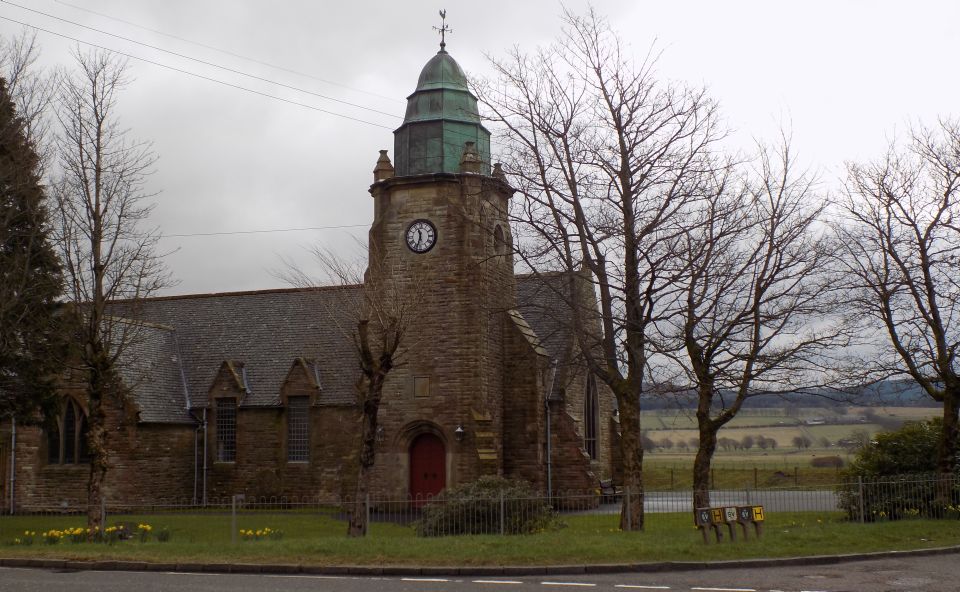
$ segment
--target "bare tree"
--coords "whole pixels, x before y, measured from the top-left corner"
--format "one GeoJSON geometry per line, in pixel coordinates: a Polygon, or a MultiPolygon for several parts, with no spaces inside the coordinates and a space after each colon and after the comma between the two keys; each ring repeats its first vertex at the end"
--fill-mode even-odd
{"type": "Polygon", "coordinates": [[[353,343],[359,371],[355,389],[358,417],[360,426],[357,453],[358,471],[348,510],[348,537],[366,536],[368,528],[365,506],[372,472],[375,464],[379,409],[382,401],[384,383],[389,373],[402,362],[403,354],[413,345],[407,336],[414,307],[421,294],[419,279],[390,273],[383,266],[383,260],[373,248],[365,271],[362,265],[353,263],[327,248],[315,247],[311,252],[326,276],[318,281],[290,262],[286,262],[286,269],[276,275],[290,284],[301,287],[336,285],[355,287],[354,298],[346,310],[338,310],[330,317],[346,319],[339,329],[353,343]]]}
{"type": "Polygon", "coordinates": [[[59,216],[58,240],[66,278],[68,299],[72,300],[80,318],[77,331],[78,357],[75,371],[82,376],[86,394],[88,429],[87,447],[91,458],[88,486],[88,525],[92,530],[102,526],[100,512],[103,485],[109,465],[108,438],[114,426],[108,423],[108,406],[125,402],[127,392],[119,374],[124,352],[137,337],[140,325],[133,319],[135,307],[127,307],[123,320],[109,315],[108,304],[115,299],[132,301],[152,295],[170,281],[155,250],[158,235],[141,227],[151,211],[146,182],[155,160],[148,143],[132,141],[117,120],[116,107],[117,96],[125,84],[125,63],[104,52],[82,53],[75,51],[77,71],[61,76],[55,111],[60,124],[57,145],[59,171],[53,190],[59,216]]]}
{"type": "Polygon", "coordinates": [[[696,391],[699,444],[693,468],[694,507],[709,507],[709,476],[719,430],[737,415],[745,401],[755,394],[796,390],[822,383],[826,356],[834,348],[847,344],[843,323],[830,320],[832,277],[829,271],[830,247],[816,226],[826,204],[813,193],[813,179],[795,172],[787,138],[777,152],[761,146],[753,176],[741,182],[731,177],[729,169],[716,179],[715,186],[690,214],[694,222],[683,238],[683,247],[678,254],[678,266],[685,271],[676,282],[683,290],[676,302],[677,314],[662,322],[664,354],[674,359],[696,391]]]}
{"type": "Polygon", "coordinates": [[[500,79],[478,90],[491,118],[504,129],[504,166],[523,197],[513,213],[520,237],[519,256],[533,271],[568,271],[569,284],[561,295],[570,304],[570,328],[587,368],[612,389],[619,405],[624,486],[634,495],[632,503],[623,502],[620,525],[624,530],[642,529],[644,524],[640,397],[651,378],[648,373],[650,331],[661,312],[661,302],[673,288],[672,266],[676,246],[684,230],[686,210],[697,197],[707,169],[713,166],[708,154],[721,135],[714,105],[703,90],[658,82],[651,59],[637,65],[623,53],[621,40],[593,10],[581,17],[565,11],[563,33],[555,44],[530,57],[515,51],[506,59],[492,62],[500,79]],[[594,306],[579,306],[585,290],[594,306]]]}
{"type": "Polygon", "coordinates": [[[842,257],[855,310],[854,315],[872,322],[878,330],[878,347],[864,363],[879,376],[904,375],[912,377],[931,398],[942,404],[942,430],[937,462],[940,473],[951,473],[957,468],[956,449],[960,403],[960,211],[960,122],[945,118],[936,128],[918,127],[911,129],[905,143],[892,142],[885,156],[871,163],[848,163],[843,220],[835,226],[843,245],[842,257]]]}
{"type": "Polygon", "coordinates": [[[9,93],[13,100],[17,112],[23,123],[23,130],[27,139],[39,157],[38,173],[42,179],[53,152],[53,147],[50,141],[50,124],[49,109],[53,100],[55,76],[43,73],[36,64],[40,51],[36,41],[37,30],[24,28],[18,35],[8,38],[0,38],[0,71],[7,82],[9,93]]]}

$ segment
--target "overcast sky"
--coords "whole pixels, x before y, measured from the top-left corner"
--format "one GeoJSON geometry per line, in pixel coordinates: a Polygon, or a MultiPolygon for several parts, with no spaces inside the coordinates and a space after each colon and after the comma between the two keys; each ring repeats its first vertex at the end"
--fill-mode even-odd
{"type": "MultiPolygon", "coordinates": [[[[0,16],[48,30],[38,34],[44,67],[68,63],[73,42],[53,32],[158,63],[129,60],[133,81],[120,99],[122,122],[134,137],[151,140],[159,159],[150,183],[158,193],[152,221],[166,235],[341,226],[320,230],[163,238],[168,265],[179,282],[168,294],[229,291],[285,287],[272,273],[288,258],[310,267],[305,247],[320,243],[350,256],[372,219],[372,200],[367,192],[379,149],[393,149],[392,131],[401,123],[406,97],[414,88],[421,68],[437,50],[438,9],[446,8],[451,29],[447,49],[470,75],[490,72],[484,55],[499,56],[512,45],[533,50],[558,34],[560,3],[513,0],[476,2],[273,0],[0,0],[0,16]],[[265,97],[177,71],[171,67],[291,101],[265,97]],[[196,60],[139,45],[89,28],[158,47],[196,60]],[[249,76],[196,62],[208,61],[249,76]],[[63,22],[17,5],[77,23],[63,22]]],[[[933,123],[939,115],[960,115],[960,77],[958,73],[960,2],[851,0],[789,2],[717,0],[678,1],[598,0],[592,4],[610,20],[639,57],[653,45],[663,53],[656,69],[662,78],[707,85],[734,129],[733,144],[747,147],[756,138],[774,139],[782,122],[790,127],[800,160],[820,173],[825,191],[836,185],[845,161],[877,157],[896,133],[914,121],[933,123]]],[[[16,34],[22,26],[0,19],[0,35],[16,34]]],[[[567,0],[566,7],[582,12],[587,2],[567,0]]]]}

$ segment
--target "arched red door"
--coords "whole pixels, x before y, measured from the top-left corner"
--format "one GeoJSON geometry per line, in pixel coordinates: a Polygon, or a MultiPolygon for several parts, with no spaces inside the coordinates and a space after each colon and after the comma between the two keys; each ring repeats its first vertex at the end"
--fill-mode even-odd
{"type": "Polygon", "coordinates": [[[415,500],[425,500],[430,497],[437,495],[446,486],[445,465],[445,448],[441,439],[433,434],[425,433],[415,438],[410,447],[409,459],[410,473],[410,495],[415,500]]]}

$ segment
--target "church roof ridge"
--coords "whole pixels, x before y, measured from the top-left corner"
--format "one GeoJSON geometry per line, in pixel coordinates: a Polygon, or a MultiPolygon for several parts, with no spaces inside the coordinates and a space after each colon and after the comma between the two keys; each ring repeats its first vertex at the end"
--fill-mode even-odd
{"type": "MultiPolygon", "coordinates": [[[[179,300],[243,296],[292,293],[326,291],[347,290],[361,288],[363,284],[346,284],[342,285],[336,285],[305,287],[281,288],[221,292],[201,293],[159,296],[150,297],[136,300],[142,302],[153,302],[179,300]]],[[[135,300],[117,300],[109,302],[113,304],[132,302],[135,300]]]]}

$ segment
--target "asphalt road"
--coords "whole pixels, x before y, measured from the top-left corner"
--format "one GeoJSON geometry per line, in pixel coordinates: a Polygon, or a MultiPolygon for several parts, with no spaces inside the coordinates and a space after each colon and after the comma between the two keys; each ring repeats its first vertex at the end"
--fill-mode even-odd
{"type": "MultiPolygon", "coordinates": [[[[833,490],[798,489],[796,490],[761,490],[711,491],[711,506],[763,505],[768,512],[837,511],[838,498],[833,490]]],[[[645,497],[644,511],[651,513],[678,512],[690,512],[693,504],[692,492],[650,492],[645,497]]]]}
{"type": "Polygon", "coordinates": [[[4,592],[128,592],[132,590],[139,592],[359,592],[572,592],[576,590],[602,592],[641,592],[655,590],[674,592],[955,592],[960,588],[960,553],[934,556],[900,557],[823,566],[766,567],[746,569],[732,568],[673,572],[521,577],[377,577],[290,575],[254,575],[88,571],[75,572],[32,569],[0,568],[0,589],[4,592]]]}

